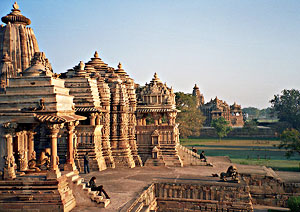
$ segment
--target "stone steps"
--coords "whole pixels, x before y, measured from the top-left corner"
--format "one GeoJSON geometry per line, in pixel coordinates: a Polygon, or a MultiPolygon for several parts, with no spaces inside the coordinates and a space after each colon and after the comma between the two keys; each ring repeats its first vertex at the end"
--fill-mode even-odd
{"type": "Polygon", "coordinates": [[[201,166],[206,166],[207,164],[207,163],[200,160],[200,155],[196,153],[193,152],[187,148],[183,146],[180,145],[177,147],[178,153],[180,157],[183,162],[184,165],[201,166]]]}
{"type": "Polygon", "coordinates": [[[0,187],[0,212],[3,207],[7,211],[23,211],[26,207],[27,211],[41,211],[45,210],[45,207],[49,208],[53,211],[58,211],[62,209],[68,211],[75,207],[76,203],[73,195],[71,190],[68,185],[67,179],[63,176],[57,180],[49,180],[41,181],[41,179],[37,178],[31,182],[29,179],[35,179],[29,176],[27,180],[26,177],[22,177],[23,181],[17,179],[13,181],[2,181],[0,187]]]}
{"type": "MultiPolygon", "coordinates": [[[[85,183],[83,178],[82,178],[77,174],[73,173],[75,172],[71,172],[67,174],[68,180],[72,182],[72,190],[76,190],[76,192],[74,195],[77,201],[76,196],[81,199],[82,203],[84,203],[88,199],[93,203],[102,208],[103,208],[107,207],[110,203],[110,199],[103,199],[103,197],[102,196],[98,196],[98,192],[96,191],[92,191],[91,188],[86,187],[87,184],[85,183]]],[[[80,205],[81,202],[80,201],[78,205],[80,205]]]]}

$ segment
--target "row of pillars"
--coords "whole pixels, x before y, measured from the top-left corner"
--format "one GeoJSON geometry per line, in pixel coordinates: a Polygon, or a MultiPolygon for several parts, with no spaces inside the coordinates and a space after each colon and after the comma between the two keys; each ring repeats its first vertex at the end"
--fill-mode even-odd
{"type": "MultiPolygon", "coordinates": [[[[61,176],[58,166],[57,141],[59,131],[65,124],[48,124],[47,126],[51,133],[49,136],[51,140],[51,145],[50,172],[47,173],[47,178],[57,178],[61,176]]],[[[4,179],[12,179],[16,177],[15,172],[15,161],[13,153],[13,141],[14,129],[9,125],[7,132],[4,137],[6,140],[6,151],[5,162],[4,175],[4,179]]],[[[75,127],[78,125],[78,121],[73,122],[69,122],[66,127],[68,131],[68,140],[67,159],[66,163],[63,170],[73,171],[77,169],[74,162],[74,148],[73,144],[75,127]]],[[[28,138],[27,136],[28,146],[28,156],[29,160],[31,159],[35,159],[34,152],[34,132],[30,131],[27,132],[28,138]]]]}
{"type": "MultiPolygon", "coordinates": [[[[148,114],[150,114],[154,120],[154,125],[157,126],[162,124],[162,118],[163,114],[155,113],[147,113],[143,114],[139,114],[138,118],[137,119],[137,125],[140,126],[145,126],[147,125],[146,120],[148,114]]],[[[167,112],[168,124],[170,125],[174,125],[177,114],[176,112],[169,112],[168,114],[167,112]]]]}

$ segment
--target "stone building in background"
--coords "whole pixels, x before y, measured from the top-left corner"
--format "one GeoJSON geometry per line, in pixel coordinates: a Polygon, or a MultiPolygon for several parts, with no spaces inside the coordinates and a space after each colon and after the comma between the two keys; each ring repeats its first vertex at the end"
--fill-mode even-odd
{"type": "Polygon", "coordinates": [[[202,107],[200,106],[204,105],[204,98],[203,94],[201,94],[198,86],[197,85],[196,83],[193,89],[192,95],[196,97],[197,105],[197,107],[202,107]]]}
{"type": "Polygon", "coordinates": [[[209,102],[205,103],[203,94],[200,93],[199,87],[195,84],[194,88],[193,89],[192,95],[196,97],[197,105],[202,112],[206,119],[205,118],[204,126],[208,126],[209,127],[211,126],[211,122],[212,120],[220,117],[224,117],[226,121],[228,121],[229,125],[233,127],[243,127],[244,123],[242,111],[241,107],[242,106],[235,103],[233,105],[229,106],[226,102],[219,99],[216,97],[213,101],[212,98],[209,102]]]}

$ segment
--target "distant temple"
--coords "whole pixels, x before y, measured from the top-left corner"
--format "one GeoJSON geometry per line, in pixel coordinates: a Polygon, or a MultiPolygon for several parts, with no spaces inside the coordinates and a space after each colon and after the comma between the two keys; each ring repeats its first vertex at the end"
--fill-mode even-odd
{"type": "Polygon", "coordinates": [[[235,103],[233,105],[229,106],[226,102],[221,100],[216,97],[216,98],[206,103],[204,103],[204,99],[203,94],[201,94],[199,89],[197,85],[195,85],[193,89],[193,91],[192,95],[196,97],[197,101],[197,105],[202,112],[206,119],[205,120],[204,126],[211,126],[211,122],[212,120],[220,117],[224,117],[226,121],[228,121],[229,125],[233,127],[243,127],[244,123],[242,111],[241,107],[242,106],[235,103]]]}

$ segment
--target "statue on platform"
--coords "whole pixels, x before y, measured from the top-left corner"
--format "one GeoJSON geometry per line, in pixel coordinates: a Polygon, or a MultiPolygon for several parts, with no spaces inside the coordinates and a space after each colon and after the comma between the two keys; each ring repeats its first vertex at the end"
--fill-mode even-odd
{"type": "Polygon", "coordinates": [[[223,171],[220,175],[220,179],[224,181],[228,181],[227,178],[231,178],[231,180],[229,181],[239,183],[238,175],[239,175],[237,171],[237,169],[234,165],[232,166],[231,166],[228,168],[226,173],[224,172],[223,171]]]}

